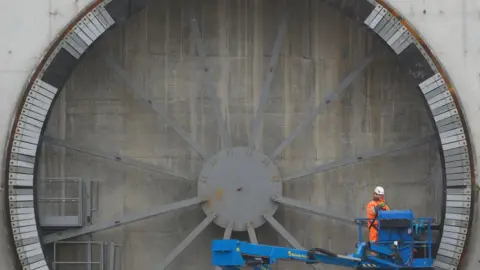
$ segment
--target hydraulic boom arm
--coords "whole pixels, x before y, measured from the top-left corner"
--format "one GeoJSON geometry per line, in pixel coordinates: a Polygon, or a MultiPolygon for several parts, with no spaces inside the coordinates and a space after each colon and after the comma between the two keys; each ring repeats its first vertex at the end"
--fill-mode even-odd
{"type": "Polygon", "coordinates": [[[365,248],[364,244],[359,246],[356,254],[347,256],[339,255],[320,249],[304,250],[247,243],[236,240],[215,240],[212,247],[213,255],[213,265],[222,267],[222,269],[236,269],[247,266],[253,267],[253,269],[270,269],[270,265],[274,264],[280,260],[292,260],[306,263],[307,264],[319,264],[317,263],[336,265],[353,268],[370,267],[384,267],[381,269],[396,269],[395,265],[376,264],[363,261],[359,254],[363,253],[365,248]]]}
{"type": "Polygon", "coordinates": [[[212,262],[214,266],[218,266],[224,269],[237,269],[248,266],[258,270],[263,269],[268,269],[279,260],[286,260],[302,262],[308,264],[325,264],[342,266],[357,269],[387,269],[391,270],[408,269],[433,269],[433,260],[431,254],[432,245],[431,232],[431,224],[434,219],[428,218],[415,219],[411,210],[392,210],[390,211],[379,211],[378,218],[378,240],[374,243],[362,241],[362,224],[372,220],[362,219],[357,219],[359,235],[355,253],[347,255],[338,255],[319,248],[308,250],[253,244],[236,240],[214,240],[212,247],[212,262]],[[426,238],[423,232],[426,228],[426,238]]]}

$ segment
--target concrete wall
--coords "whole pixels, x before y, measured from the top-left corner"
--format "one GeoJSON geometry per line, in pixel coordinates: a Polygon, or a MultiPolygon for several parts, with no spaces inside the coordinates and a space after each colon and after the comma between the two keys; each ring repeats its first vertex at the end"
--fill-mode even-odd
{"type": "MultiPolygon", "coordinates": [[[[171,128],[167,128],[146,102],[134,97],[132,93],[101,59],[101,55],[108,54],[125,67],[133,81],[144,89],[153,102],[161,104],[191,136],[211,154],[219,150],[211,101],[202,94],[204,76],[201,59],[196,56],[188,30],[188,6],[176,0],[158,2],[132,17],[127,24],[108,33],[75,70],[55,108],[46,133],[87,146],[161,165],[180,175],[197,177],[202,161],[171,128]]],[[[318,105],[368,52],[375,51],[378,58],[358,81],[338,100],[332,102],[311,128],[297,138],[276,162],[284,176],[306,168],[425,136],[434,132],[421,96],[398,63],[394,54],[364,28],[360,27],[326,5],[297,0],[288,2],[291,18],[266,111],[260,150],[270,153],[294,129],[306,114],[310,95],[318,105]]],[[[276,0],[232,2],[228,5],[220,0],[203,1],[198,15],[213,77],[231,133],[234,146],[246,146],[279,23],[281,11],[276,0]]],[[[284,196],[318,205],[327,212],[353,219],[364,214],[366,205],[376,184],[387,188],[389,204],[394,208],[413,208],[417,215],[440,217],[441,191],[441,173],[437,144],[432,144],[298,180],[285,186],[284,196]]],[[[176,182],[71,151],[62,152],[62,148],[46,146],[42,162],[45,176],[79,177],[99,183],[99,207],[94,223],[195,196],[196,185],[176,182]]],[[[109,232],[96,234],[94,240],[113,240],[125,247],[125,269],[153,269],[205,216],[197,209],[140,222],[109,232]]],[[[344,254],[352,250],[357,234],[357,227],[292,211],[283,211],[277,218],[306,247],[320,246],[344,254]]],[[[210,269],[209,238],[221,237],[223,229],[212,226],[180,256],[171,269],[210,269]]],[[[266,225],[257,231],[260,242],[285,245],[266,225]]]]}
{"type": "MultiPolygon", "coordinates": [[[[56,34],[88,1],[44,0],[40,1],[27,1],[1,2],[0,33],[2,33],[2,41],[0,45],[0,85],[3,96],[1,109],[3,117],[0,118],[0,131],[7,135],[15,103],[18,98],[23,86],[42,54],[56,34]],[[12,22],[16,23],[12,29],[12,22]]],[[[446,1],[391,0],[392,5],[398,8],[405,17],[412,22],[426,39],[445,66],[455,84],[468,119],[474,119],[479,110],[477,94],[479,70],[477,66],[480,41],[477,36],[478,12],[479,1],[446,1]]],[[[475,125],[473,121],[469,124],[474,144],[480,143],[480,125],[475,125]]],[[[0,269],[12,269],[11,260],[1,258],[0,269]]],[[[8,247],[1,245],[0,254],[8,254],[8,247]]],[[[8,238],[4,230],[0,237],[0,242],[5,242],[8,238]]],[[[475,251],[474,245],[475,241],[471,241],[472,254],[475,251]]],[[[478,265],[470,264],[471,269],[478,269],[478,265]]],[[[5,143],[0,143],[0,147],[4,147],[5,143]]]]}
{"type": "MultiPolygon", "coordinates": [[[[29,76],[43,55],[48,46],[59,32],[76,14],[92,0],[44,0],[34,1],[22,0],[20,1],[0,1],[0,8],[1,14],[0,19],[0,32],[2,36],[0,44],[0,90],[2,94],[0,110],[0,131],[1,137],[0,148],[2,163],[4,165],[4,151],[6,144],[6,139],[9,133],[10,126],[17,103],[29,76]]],[[[9,245],[11,238],[8,231],[4,226],[8,221],[5,214],[5,193],[2,185],[0,195],[0,219],[1,223],[0,242],[5,244],[0,245],[0,269],[14,269],[15,257],[11,255],[14,248],[9,245]]],[[[5,184],[2,178],[1,185],[5,184]]],[[[2,171],[5,169],[2,164],[2,171]]]]}
{"type": "MultiPolygon", "coordinates": [[[[480,0],[461,0],[457,1],[441,0],[388,0],[422,35],[443,64],[456,87],[458,95],[470,129],[472,142],[476,150],[475,158],[478,159],[478,150],[480,143],[480,126],[477,120],[480,113],[480,98],[479,94],[480,84],[480,67],[478,63],[480,59],[480,21],[478,15],[480,11],[480,0]]],[[[463,269],[472,270],[480,268],[480,222],[478,222],[478,205],[476,205],[474,224],[472,228],[472,233],[467,251],[468,256],[464,260],[465,264],[463,269]]],[[[478,178],[477,170],[474,175],[478,178]]],[[[477,160],[476,168],[479,165],[477,160]]]]}

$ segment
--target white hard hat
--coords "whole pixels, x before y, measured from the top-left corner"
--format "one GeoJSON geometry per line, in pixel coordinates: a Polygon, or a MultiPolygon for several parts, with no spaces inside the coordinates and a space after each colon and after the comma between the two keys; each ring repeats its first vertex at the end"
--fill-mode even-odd
{"type": "Polygon", "coordinates": [[[380,186],[378,186],[374,189],[374,193],[380,195],[384,195],[384,188],[380,186]]]}

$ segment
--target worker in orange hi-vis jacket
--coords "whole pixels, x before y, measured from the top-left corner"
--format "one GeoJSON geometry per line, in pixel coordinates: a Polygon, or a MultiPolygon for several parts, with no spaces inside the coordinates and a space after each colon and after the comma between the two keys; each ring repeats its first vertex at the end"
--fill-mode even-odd
{"type": "Polygon", "coordinates": [[[383,187],[377,186],[374,190],[373,196],[373,200],[368,203],[366,207],[366,215],[368,219],[373,219],[370,221],[368,221],[369,235],[369,242],[376,242],[378,239],[378,220],[372,220],[377,218],[378,211],[383,210],[391,210],[385,202],[384,197],[385,195],[383,187]]]}

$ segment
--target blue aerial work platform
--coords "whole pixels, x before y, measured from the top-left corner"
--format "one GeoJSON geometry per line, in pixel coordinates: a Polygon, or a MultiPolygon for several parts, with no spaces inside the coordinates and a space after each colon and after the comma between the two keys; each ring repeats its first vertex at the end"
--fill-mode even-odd
{"type": "Polygon", "coordinates": [[[362,229],[369,219],[357,219],[359,234],[356,252],[348,255],[339,255],[320,248],[305,250],[247,243],[236,240],[214,240],[212,247],[212,262],[214,266],[218,266],[224,269],[239,269],[243,267],[250,267],[254,269],[270,269],[270,266],[281,260],[291,260],[311,264],[326,264],[343,266],[358,269],[389,269],[393,270],[406,269],[433,269],[431,227],[433,219],[429,218],[415,218],[411,210],[394,210],[392,211],[379,211],[377,217],[379,234],[377,242],[372,243],[362,240],[362,229]]]}

